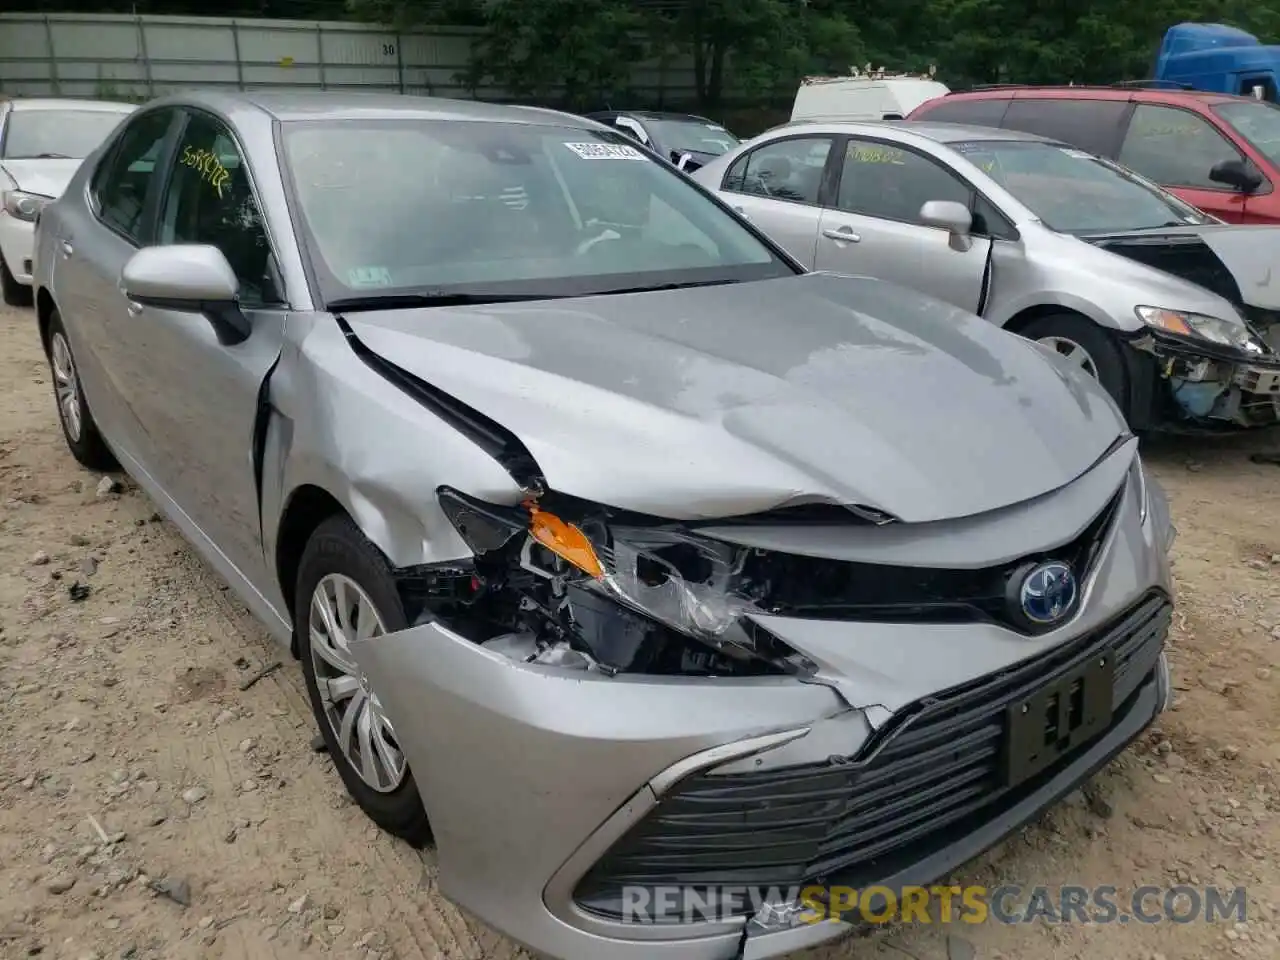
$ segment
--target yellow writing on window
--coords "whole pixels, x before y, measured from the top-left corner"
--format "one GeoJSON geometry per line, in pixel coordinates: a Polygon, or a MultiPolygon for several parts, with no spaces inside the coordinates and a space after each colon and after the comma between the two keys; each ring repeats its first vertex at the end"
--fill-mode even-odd
{"type": "Polygon", "coordinates": [[[903,163],[903,151],[886,146],[872,145],[858,145],[850,144],[848,151],[850,160],[860,163],[870,163],[899,164],[903,163]]]}
{"type": "Polygon", "coordinates": [[[194,149],[189,146],[185,146],[181,158],[181,163],[199,172],[203,181],[207,183],[214,188],[221,199],[224,187],[230,179],[230,173],[222,164],[213,151],[204,149],[194,149]]]}

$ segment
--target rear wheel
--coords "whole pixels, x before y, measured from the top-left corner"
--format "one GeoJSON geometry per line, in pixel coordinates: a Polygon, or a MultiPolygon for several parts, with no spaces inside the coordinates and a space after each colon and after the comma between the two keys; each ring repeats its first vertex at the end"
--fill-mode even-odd
{"type": "Polygon", "coordinates": [[[1035,340],[1055,351],[1061,358],[1099,381],[1115,401],[1128,420],[1130,413],[1129,385],[1121,346],[1114,334],[1081,315],[1069,313],[1059,313],[1036,318],[1020,331],[1026,338],[1035,340]]]}
{"type": "Polygon", "coordinates": [[[0,294],[5,304],[16,306],[30,306],[33,301],[31,288],[19,283],[2,257],[0,257],[0,294]]]}
{"type": "Polygon", "coordinates": [[[76,460],[82,465],[96,471],[108,471],[118,468],[117,464],[100,433],[87,404],[66,332],[59,313],[55,310],[51,315],[48,328],[49,358],[59,419],[66,443],[76,460]]]}
{"type": "Polygon", "coordinates": [[[310,700],[328,752],[352,798],[377,825],[417,847],[431,840],[426,814],[403,750],[375,692],[349,652],[350,643],[407,628],[408,622],[386,559],[348,517],[339,515],[322,522],[307,542],[300,564],[294,615],[296,638],[310,700]]]}

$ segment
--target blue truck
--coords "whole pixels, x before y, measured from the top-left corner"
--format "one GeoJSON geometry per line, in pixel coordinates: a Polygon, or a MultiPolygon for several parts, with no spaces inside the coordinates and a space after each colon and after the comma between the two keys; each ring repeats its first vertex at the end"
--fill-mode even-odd
{"type": "Polygon", "coordinates": [[[1265,44],[1248,32],[1223,24],[1180,23],[1168,29],[1158,51],[1152,73],[1153,80],[1195,90],[1256,97],[1275,103],[1280,85],[1280,45],[1265,44]]]}

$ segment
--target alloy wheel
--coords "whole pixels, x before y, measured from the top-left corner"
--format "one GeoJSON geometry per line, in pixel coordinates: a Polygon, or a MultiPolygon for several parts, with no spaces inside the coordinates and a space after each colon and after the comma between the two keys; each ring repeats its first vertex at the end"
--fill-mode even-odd
{"type": "Polygon", "coordinates": [[[50,352],[55,391],[60,418],[68,437],[74,443],[80,441],[83,428],[81,415],[80,392],[77,373],[67,341],[61,332],[56,332],[52,338],[50,352]]]}
{"type": "Polygon", "coordinates": [[[316,683],[327,719],[342,753],[355,772],[372,789],[387,794],[401,785],[406,773],[406,762],[393,730],[369,681],[350,654],[350,643],[380,636],[387,632],[383,620],[365,590],[352,579],[339,573],[322,577],[311,597],[309,624],[310,650],[316,683]]]}
{"type": "Polygon", "coordinates": [[[1076,342],[1064,337],[1056,336],[1047,336],[1039,339],[1039,343],[1049,347],[1070,364],[1079,368],[1093,378],[1098,380],[1098,371],[1094,360],[1085,348],[1076,342]]]}

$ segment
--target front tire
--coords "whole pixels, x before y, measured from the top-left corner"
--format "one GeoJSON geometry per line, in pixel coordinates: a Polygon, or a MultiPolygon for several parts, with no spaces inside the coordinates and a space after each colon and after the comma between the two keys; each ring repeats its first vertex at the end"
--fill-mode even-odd
{"type": "Polygon", "coordinates": [[[87,404],[66,331],[58,311],[54,310],[51,315],[48,328],[49,348],[48,355],[54,388],[59,420],[68,447],[78,463],[92,470],[104,472],[117,469],[118,465],[102,437],[87,404]]]}
{"type": "Polygon", "coordinates": [[[1121,345],[1114,334],[1081,315],[1069,313],[1059,313],[1036,318],[1020,331],[1024,337],[1037,341],[1055,351],[1062,358],[1097,379],[1112,397],[1128,421],[1132,406],[1128,377],[1121,345]]]}
{"type": "Polygon", "coordinates": [[[33,303],[32,289],[18,282],[2,257],[0,257],[0,296],[6,305],[17,306],[29,306],[33,303]]]}
{"type": "Polygon", "coordinates": [[[366,677],[349,654],[348,643],[407,628],[407,619],[387,561],[347,516],[340,515],[323,521],[309,539],[300,561],[294,615],[294,630],[308,693],[327,751],[352,798],[378,826],[418,848],[431,842],[430,828],[416,784],[396,735],[366,677]]]}

